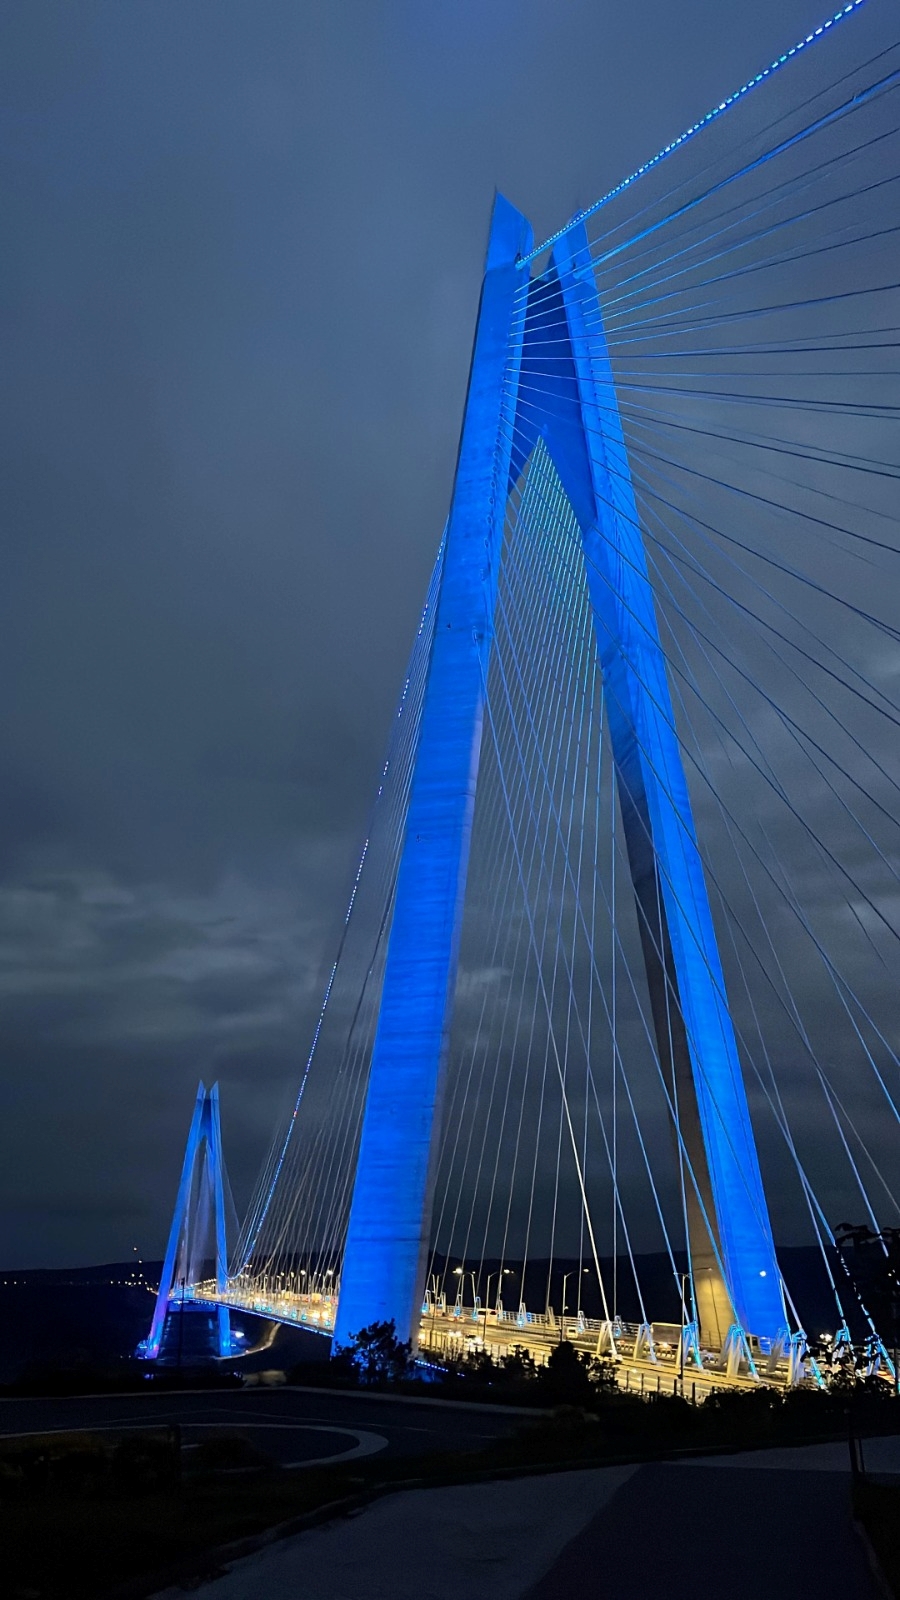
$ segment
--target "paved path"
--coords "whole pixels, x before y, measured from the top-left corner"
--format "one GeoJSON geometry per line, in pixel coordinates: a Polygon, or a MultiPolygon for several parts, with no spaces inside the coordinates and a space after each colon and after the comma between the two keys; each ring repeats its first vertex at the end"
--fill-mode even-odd
{"type": "MultiPolygon", "coordinates": [[[[788,1468],[796,1471],[849,1473],[848,1444],[841,1442],[816,1444],[791,1448],[767,1449],[715,1457],[716,1464],[722,1468],[765,1470],[776,1468],[788,1468]]],[[[900,1480],[900,1435],[862,1440],[861,1445],[864,1467],[868,1473],[895,1476],[900,1480]]],[[[711,1464],[709,1459],[692,1458],[680,1464],[687,1467],[700,1466],[705,1468],[711,1464]]]]}
{"type": "MultiPolygon", "coordinates": [[[[699,1592],[722,1593],[735,1600],[877,1600],[878,1593],[850,1518],[848,1453],[845,1445],[825,1445],[637,1467],[597,1469],[389,1496],[356,1515],[275,1544],[239,1562],[202,1591],[212,1600],[312,1600],[326,1592],[329,1600],[549,1600],[579,1596],[589,1600],[695,1600],[699,1592]]],[[[865,1443],[869,1470],[900,1474],[899,1438],[865,1443]]],[[[157,1600],[174,1600],[181,1591],[169,1590],[157,1600]]]]}
{"type": "MultiPolygon", "coordinates": [[[[228,1574],[203,1587],[202,1594],[212,1600],[337,1600],[483,1600],[515,1600],[555,1562],[567,1544],[635,1472],[635,1468],[610,1468],[479,1485],[400,1493],[378,1501],[358,1515],[285,1540],[235,1564],[228,1574]]],[[[177,1600],[182,1590],[165,1590],[165,1600],[177,1600]]]]}
{"type": "Polygon", "coordinates": [[[740,1471],[707,1461],[704,1465],[645,1465],[620,1489],[610,1507],[587,1524],[539,1581],[524,1591],[528,1600],[556,1600],[563,1595],[628,1596],[628,1600],[696,1600],[699,1592],[724,1593],[731,1600],[875,1600],[877,1593],[861,1544],[851,1524],[848,1474],[812,1471],[792,1466],[740,1471]]]}

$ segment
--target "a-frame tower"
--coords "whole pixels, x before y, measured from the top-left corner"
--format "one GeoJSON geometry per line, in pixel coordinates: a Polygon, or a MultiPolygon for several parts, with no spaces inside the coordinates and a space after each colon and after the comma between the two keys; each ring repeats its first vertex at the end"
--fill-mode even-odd
{"type": "Polygon", "coordinates": [[[506,499],[539,439],[546,447],[577,520],[605,690],[618,793],[647,974],[659,1058],[678,1112],[696,1310],[703,1342],[721,1347],[732,1326],[774,1340],[786,1324],[781,1283],[678,739],[630,472],[586,234],[581,224],[564,233],[544,274],[530,281],[518,262],[532,247],[531,229],[522,215],[499,196],[494,207],[419,735],[341,1280],[336,1343],[376,1320],[393,1318],[401,1338],[415,1337],[430,1231],[434,1166],[472,826],[506,499]],[[531,370],[540,371],[539,384],[522,379],[531,370]]]}
{"type": "MultiPolygon", "coordinates": [[[[218,1084],[207,1090],[201,1080],[199,1085],[185,1150],[180,1180],[150,1332],[139,1351],[144,1359],[156,1359],[159,1354],[172,1291],[186,1274],[185,1268],[179,1273],[179,1265],[190,1252],[193,1219],[199,1214],[206,1214],[212,1223],[216,1290],[224,1295],[227,1285],[227,1257],[224,1179],[218,1084]]],[[[218,1354],[223,1357],[231,1353],[230,1319],[227,1305],[216,1306],[218,1354]]]]}

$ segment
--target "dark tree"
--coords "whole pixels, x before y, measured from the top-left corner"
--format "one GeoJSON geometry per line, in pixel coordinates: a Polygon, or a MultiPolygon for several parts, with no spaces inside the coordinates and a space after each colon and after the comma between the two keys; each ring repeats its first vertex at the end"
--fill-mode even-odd
{"type": "Polygon", "coordinates": [[[394,1320],[383,1322],[375,1322],[351,1336],[351,1344],[341,1347],[336,1353],[334,1359],[339,1366],[350,1372],[363,1384],[395,1383],[409,1374],[412,1364],[412,1342],[399,1341],[394,1320]]]}
{"type": "Polygon", "coordinates": [[[539,1380],[548,1400],[555,1404],[587,1405],[595,1398],[591,1371],[592,1359],[589,1355],[580,1353],[572,1343],[563,1340],[552,1349],[546,1365],[539,1373],[539,1380]]]}

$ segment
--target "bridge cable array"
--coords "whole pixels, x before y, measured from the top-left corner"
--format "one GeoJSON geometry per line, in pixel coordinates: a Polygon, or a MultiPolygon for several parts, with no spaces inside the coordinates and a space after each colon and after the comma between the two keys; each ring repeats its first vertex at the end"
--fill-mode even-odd
{"type": "MultiPolygon", "coordinates": [[[[583,214],[595,228],[581,269],[596,282],[672,703],[738,1043],[794,1329],[811,1322],[878,1334],[841,1269],[834,1229],[847,1217],[879,1227],[899,1222],[900,1048],[895,1018],[900,797],[896,505],[900,302],[894,220],[900,175],[900,45],[874,2],[841,37],[847,49],[809,52],[792,67],[796,96],[786,110],[763,73],[758,95],[738,94],[698,139],[668,146],[664,172],[654,162],[583,214]],[[792,1250],[810,1244],[819,1256],[818,1288],[791,1281],[792,1250]]],[[[653,936],[633,898],[608,728],[616,707],[603,683],[579,526],[547,447],[528,422],[571,379],[561,370],[566,327],[559,286],[541,248],[528,256],[519,292],[525,353],[510,351],[509,436],[524,465],[510,489],[484,701],[481,759],[436,1176],[427,1304],[650,1324],[691,1312],[690,1208],[704,1203],[675,1087],[659,1058],[641,948],[653,936]]],[[[237,1279],[330,1296],[339,1276],[441,572],[438,553],[338,950],[300,1080],[261,1173],[232,1259],[237,1279]]]]}

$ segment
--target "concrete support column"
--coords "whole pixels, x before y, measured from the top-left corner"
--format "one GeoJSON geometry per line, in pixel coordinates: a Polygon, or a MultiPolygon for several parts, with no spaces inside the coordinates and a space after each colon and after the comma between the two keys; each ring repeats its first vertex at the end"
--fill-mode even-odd
{"type": "Polygon", "coordinates": [[[693,1177],[685,1173],[688,1226],[698,1316],[703,1340],[721,1346],[734,1320],[749,1332],[774,1338],[786,1321],[773,1239],[674,718],[627,454],[584,225],[570,230],[555,248],[553,263],[566,320],[593,503],[580,508],[585,566],[604,678],[621,813],[639,921],[659,1055],[677,1108],[681,1137],[693,1177]]]}
{"type": "Polygon", "coordinates": [[[447,1040],[455,981],[482,731],[483,697],[492,637],[526,296],[515,259],[531,247],[531,230],[521,215],[500,196],[495,202],[446,543],[441,583],[381,997],[341,1281],[334,1343],[341,1344],[372,1321],[394,1319],[400,1339],[415,1338],[424,1284],[447,1040]]]}

